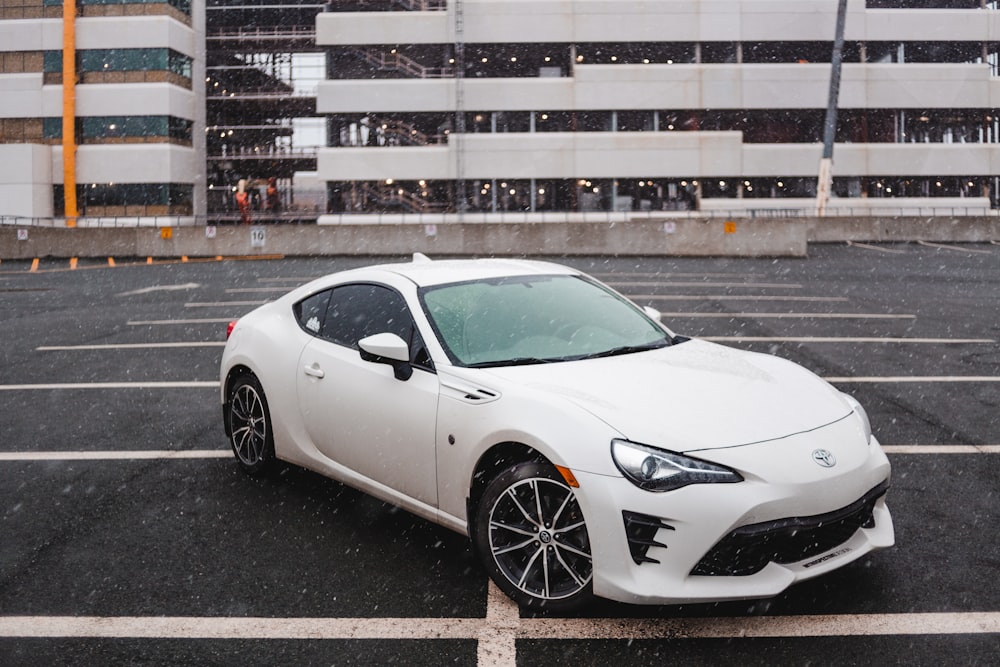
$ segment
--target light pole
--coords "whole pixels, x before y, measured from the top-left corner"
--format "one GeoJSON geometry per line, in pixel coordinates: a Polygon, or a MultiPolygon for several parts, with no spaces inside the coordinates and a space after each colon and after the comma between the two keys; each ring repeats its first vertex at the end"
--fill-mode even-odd
{"type": "Polygon", "coordinates": [[[824,125],[824,143],[822,156],[820,163],[817,190],[816,215],[820,217],[824,216],[831,192],[832,186],[832,172],[833,152],[837,120],[838,101],[843,55],[844,34],[846,18],[847,0],[839,0],[838,7],[834,45],[831,64],[831,72],[828,102],[824,125]]]}

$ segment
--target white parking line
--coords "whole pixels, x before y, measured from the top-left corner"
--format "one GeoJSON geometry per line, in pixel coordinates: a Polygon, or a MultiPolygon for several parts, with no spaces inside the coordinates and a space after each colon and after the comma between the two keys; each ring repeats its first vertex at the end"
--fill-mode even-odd
{"type": "Polygon", "coordinates": [[[680,301],[692,300],[705,301],[784,301],[807,302],[846,302],[850,300],[845,297],[786,296],[768,295],[683,295],[627,294],[631,300],[643,299],[641,300],[680,301]]]}
{"type": "Polygon", "coordinates": [[[198,283],[191,283],[172,285],[155,285],[130,291],[120,293],[116,296],[126,296],[143,295],[155,292],[166,291],[175,291],[196,289],[202,286],[198,283]]]}
{"type": "Polygon", "coordinates": [[[488,584],[486,615],[484,626],[477,634],[477,667],[513,667],[516,663],[516,649],[517,631],[521,621],[518,607],[512,600],[502,593],[491,580],[488,584]]]}
{"type": "Polygon", "coordinates": [[[227,318],[182,319],[150,320],[145,320],[127,321],[127,326],[148,326],[171,325],[206,324],[211,323],[215,324],[220,323],[227,323],[233,321],[237,317],[229,317],[227,318]]]}
{"type": "Polygon", "coordinates": [[[831,383],[933,383],[996,382],[1000,381],[1000,376],[898,376],[866,377],[861,376],[857,377],[824,377],[823,379],[831,383]]]}
{"type": "Polygon", "coordinates": [[[257,278],[258,282],[266,283],[273,282],[281,283],[282,282],[294,282],[307,283],[322,277],[322,275],[315,275],[317,276],[295,277],[267,277],[257,278]]]}
{"type": "Polygon", "coordinates": [[[808,615],[775,617],[660,619],[522,619],[518,632],[519,638],[548,639],[608,639],[631,640],[646,639],[747,638],[831,637],[953,634],[992,634],[1000,632],[1000,612],[914,613],[835,615],[808,615]]]}
{"type": "Polygon", "coordinates": [[[915,455],[926,454],[1000,454],[1000,445],[883,445],[882,448],[886,453],[897,454],[915,455]]]}
{"type": "Polygon", "coordinates": [[[1000,633],[1000,612],[907,613],[644,619],[620,618],[522,618],[504,610],[499,618],[488,610],[486,618],[357,618],[187,617],[0,616],[0,637],[35,637],[183,639],[390,640],[429,639],[485,639],[489,650],[479,650],[480,665],[513,665],[514,639],[582,640],[706,639],[934,635],[1000,633]]]}
{"type": "Polygon", "coordinates": [[[957,251],[966,253],[985,254],[993,254],[992,251],[982,249],[968,248],[960,246],[942,244],[925,241],[918,241],[918,244],[927,247],[938,249],[957,251]]]}
{"type": "Polygon", "coordinates": [[[885,248],[859,242],[851,241],[847,241],[848,246],[856,247],[885,253],[896,254],[905,254],[905,250],[885,248]]]}
{"type": "Polygon", "coordinates": [[[263,305],[270,302],[267,300],[259,300],[255,301],[231,301],[209,302],[189,302],[184,304],[185,308],[218,307],[247,306],[256,306],[263,305]]]}
{"type": "Polygon", "coordinates": [[[53,451],[31,452],[0,452],[0,461],[49,461],[72,460],[148,460],[203,459],[228,458],[234,456],[230,449],[219,449],[217,450],[143,450],[121,451],[53,451]]]}
{"type": "Polygon", "coordinates": [[[759,278],[767,277],[768,274],[760,273],[721,273],[675,272],[617,272],[613,273],[599,272],[588,273],[591,276],[605,281],[623,278],[688,278],[692,277],[701,279],[708,278],[738,279],[759,278]]]}
{"type": "Polygon", "coordinates": [[[802,312],[782,313],[733,312],[663,312],[661,317],[692,318],[741,318],[752,319],[756,318],[801,319],[915,319],[917,315],[911,314],[859,313],[806,313],[802,312]]]}
{"type": "Polygon", "coordinates": [[[801,289],[804,285],[791,283],[763,283],[741,282],[710,282],[688,281],[613,281],[606,284],[615,287],[647,287],[651,286],[676,287],[706,287],[729,288],[756,288],[779,289],[801,289]]]}
{"type": "Polygon", "coordinates": [[[151,389],[174,388],[219,388],[219,381],[175,381],[143,382],[97,382],[30,384],[8,384],[0,385],[0,391],[39,390],[88,389],[151,389]]]}
{"type": "Polygon", "coordinates": [[[998,342],[994,339],[961,339],[927,338],[873,337],[765,337],[743,336],[697,336],[698,339],[716,342],[780,342],[803,343],[872,343],[915,344],[993,344],[998,342]]]}
{"type": "Polygon", "coordinates": [[[212,342],[174,342],[152,343],[124,344],[102,344],[84,345],[40,346],[35,348],[36,351],[58,351],[81,350],[105,350],[128,349],[161,349],[184,348],[211,347],[224,347],[226,343],[223,341],[216,341],[212,342]]]}
{"type": "Polygon", "coordinates": [[[602,618],[521,618],[518,607],[489,582],[485,618],[315,618],[151,616],[139,617],[35,616],[0,616],[0,638],[202,639],[225,640],[437,640],[476,639],[478,667],[515,667],[517,660],[517,640],[591,640],[606,641],[773,638],[941,635],[975,635],[1000,633],[1000,612],[912,613],[728,617],[661,619],[602,618]]]}

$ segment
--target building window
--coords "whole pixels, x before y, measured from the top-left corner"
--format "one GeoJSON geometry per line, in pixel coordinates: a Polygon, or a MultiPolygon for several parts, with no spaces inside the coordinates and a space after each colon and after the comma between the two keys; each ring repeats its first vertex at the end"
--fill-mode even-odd
{"type": "MultiPolygon", "coordinates": [[[[172,116],[106,116],[104,117],[79,117],[76,122],[76,135],[79,143],[162,143],[167,142],[190,146],[192,142],[192,121],[172,116]]],[[[62,139],[62,118],[44,118],[44,139],[57,140],[62,139]]]]}
{"type": "Polygon", "coordinates": [[[39,143],[44,143],[43,132],[43,120],[38,118],[9,118],[0,120],[0,144],[39,143]]]}
{"type": "Polygon", "coordinates": [[[873,9],[978,9],[982,7],[981,0],[866,0],[866,8],[873,9]]]}
{"type": "Polygon", "coordinates": [[[735,42],[707,42],[701,44],[700,57],[702,63],[709,64],[717,64],[738,63],[738,44],[735,42]]]}
{"type": "Polygon", "coordinates": [[[932,41],[922,42],[893,42],[873,41],[866,43],[867,61],[873,63],[945,63],[964,64],[982,62],[983,46],[981,42],[932,41]]]}
{"type": "MultiPolygon", "coordinates": [[[[120,83],[166,81],[185,87],[191,88],[192,58],[171,49],[165,48],[131,49],[122,49],[103,49],[85,50],[77,52],[77,69],[83,83],[120,83]],[[132,77],[133,73],[140,73],[132,77]]],[[[48,75],[62,74],[62,51],[44,51],[44,72],[48,75]]],[[[46,83],[58,83],[46,77],[46,83]]]]}
{"type": "MultiPolygon", "coordinates": [[[[112,183],[100,184],[92,183],[77,185],[77,199],[81,214],[91,216],[144,216],[167,215],[190,215],[193,211],[193,184],[161,183],[118,184],[112,183]]],[[[64,188],[62,184],[53,186],[56,215],[63,215],[65,210],[64,188]]]]}
{"type": "Polygon", "coordinates": [[[0,74],[27,73],[35,73],[43,71],[43,53],[40,51],[14,51],[10,52],[0,52],[0,74]]]}
{"type": "Polygon", "coordinates": [[[35,0],[0,0],[0,20],[52,18],[61,17],[61,1],[59,9],[48,9],[49,0],[35,0]]]}
{"type": "MultiPolygon", "coordinates": [[[[153,7],[165,5],[172,7],[184,15],[190,17],[191,13],[191,4],[190,0],[76,0],[77,7],[84,8],[82,15],[87,17],[88,13],[85,8],[90,7],[133,5],[145,5],[153,7]]],[[[42,0],[45,7],[62,7],[63,1],[61,0],[42,0]]],[[[91,15],[113,15],[108,13],[88,14],[91,15]]]]}
{"type": "Polygon", "coordinates": [[[639,42],[617,43],[606,42],[590,43],[581,43],[576,46],[575,65],[609,64],[622,65],[670,64],[694,63],[696,60],[696,47],[694,42],[639,42]]]}

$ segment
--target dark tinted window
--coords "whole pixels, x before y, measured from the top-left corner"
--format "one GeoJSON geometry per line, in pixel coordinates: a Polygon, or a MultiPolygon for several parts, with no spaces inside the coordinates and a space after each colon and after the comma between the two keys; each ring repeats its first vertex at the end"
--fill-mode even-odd
{"type": "Polygon", "coordinates": [[[321,331],[327,308],[330,296],[331,290],[327,290],[311,296],[298,303],[294,307],[294,312],[300,326],[308,332],[315,335],[321,331]]]}
{"type": "Polygon", "coordinates": [[[335,288],[332,292],[321,330],[322,336],[336,343],[358,349],[358,340],[379,333],[394,333],[410,345],[411,361],[417,366],[430,367],[430,360],[411,315],[402,296],[393,290],[382,286],[369,284],[355,284],[335,288]]]}

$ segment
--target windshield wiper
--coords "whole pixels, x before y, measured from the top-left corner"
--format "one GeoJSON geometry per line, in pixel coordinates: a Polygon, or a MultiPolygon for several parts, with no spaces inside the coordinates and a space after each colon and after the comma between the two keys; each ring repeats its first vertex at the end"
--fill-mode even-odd
{"type": "Polygon", "coordinates": [[[589,359],[615,356],[629,354],[667,347],[671,344],[668,338],[663,340],[641,345],[635,345],[623,346],[600,352],[589,355],[585,358],[589,359]]]}
{"type": "Polygon", "coordinates": [[[493,361],[487,361],[469,364],[466,366],[470,368],[482,368],[497,367],[519,365],[530,365],[551,363],[562,359],[544,359],[533,357],[517,357],[510,359],[501,359],[493,361]]]}

